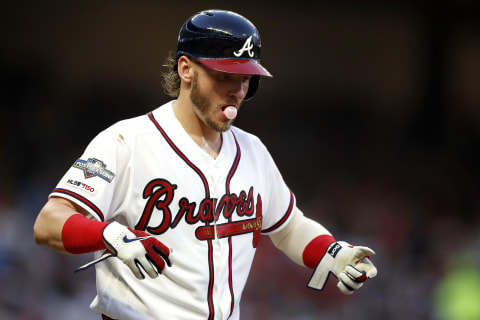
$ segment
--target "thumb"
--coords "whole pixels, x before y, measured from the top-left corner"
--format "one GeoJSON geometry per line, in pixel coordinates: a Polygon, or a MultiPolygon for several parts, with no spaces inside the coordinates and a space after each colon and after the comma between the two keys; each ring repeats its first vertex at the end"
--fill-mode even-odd
{"type": "Polygon", "coordinates": [[[375,253],[373,250],[367,247],[355,247],[356,250],[354,254],[355,256],[355,268],[356,268],[361,271],[365,272],[365,273],[368,278],[372,278],[376,276],[377,274],[377,269],[374,265],[370,259],[370,256],[374,255],[375,253]]]}
{"type": "Polygon", "coordinates": [[[357,260],[361,260],[366,257],[375,255],[375,252],[371,249],[367,247],[361,246],[355,246],[354,249],[354,256],[357,260]]]}
{"type": "Polygon", "coordinates": [[[372,262],[368,257],[363,258],[361,261],[356,267],[361,270],[366,272],[366,274],[368,278],[372,278],[376,276],[377,274],[377,269],[372,262]]]}

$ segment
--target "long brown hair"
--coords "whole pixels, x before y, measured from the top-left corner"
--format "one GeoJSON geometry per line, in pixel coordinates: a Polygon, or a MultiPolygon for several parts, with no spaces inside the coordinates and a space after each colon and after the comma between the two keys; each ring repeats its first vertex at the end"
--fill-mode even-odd
{"type": "Polygon", "coordinates": [[[165,60],[164,67],[166,68],[166,72],[162,72],[162,85],[165,93],[169,96],[173,98],[178,98],[180,91],[180,78],[177,71],[176,67],[177,61],[172,52],[165,60]]]}

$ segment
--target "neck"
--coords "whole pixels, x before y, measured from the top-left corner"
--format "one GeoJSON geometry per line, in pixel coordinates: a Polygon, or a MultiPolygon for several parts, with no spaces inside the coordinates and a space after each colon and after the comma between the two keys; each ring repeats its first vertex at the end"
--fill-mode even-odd
{"type": "Polygon", "coordinates": [[[222,145],[222,134],[205,124],[197,113],[195,106],[191,103],[190,99],[186,99],[181,94],[173,105],[173,110],[176,117],[186,132],[200,147],[214,158],[217,157],[222,145]]]}

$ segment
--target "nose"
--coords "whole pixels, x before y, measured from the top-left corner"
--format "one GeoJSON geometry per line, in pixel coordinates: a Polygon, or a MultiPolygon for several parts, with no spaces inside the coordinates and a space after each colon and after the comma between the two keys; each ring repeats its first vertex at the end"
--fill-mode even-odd
{"type": "Polygon", "coordinates": [[[242,100],[244,99],[248,91],[248,81],[245,81],[241,78],[232,81],[231,88],[229,92],[229,95],[241,101],[242,100]]]}

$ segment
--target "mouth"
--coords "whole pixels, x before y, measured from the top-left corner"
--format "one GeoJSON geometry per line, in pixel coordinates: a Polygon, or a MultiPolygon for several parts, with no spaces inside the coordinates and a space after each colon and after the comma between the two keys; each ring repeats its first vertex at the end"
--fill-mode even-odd
{"type": "Polygon", "coordinates": [[[238,109],[239,105],[238,103],[234,102],[228,102],[224,104],[223,104],[221,108],[223,110],[221,111],[226,110],[224,109],[230,106],[234,107],[238,109]]]}
{"type": "Polygon", "coordinates": [[[223,116],[226,121],[230,121],[236,118],[237,114],[238,108],[237,106],[233,104],[228,104],[230,105],[226,105],[221,108],[223,116]]]}

